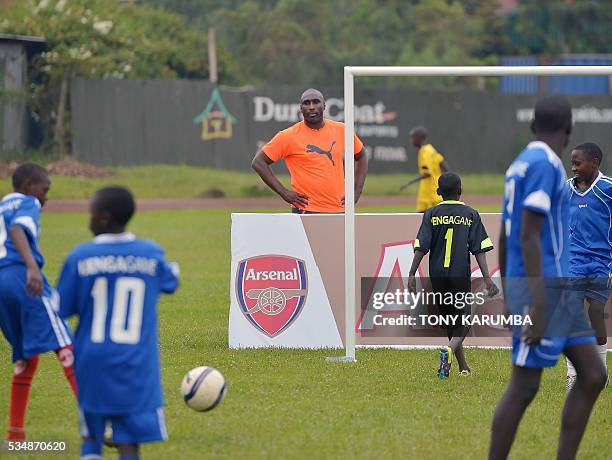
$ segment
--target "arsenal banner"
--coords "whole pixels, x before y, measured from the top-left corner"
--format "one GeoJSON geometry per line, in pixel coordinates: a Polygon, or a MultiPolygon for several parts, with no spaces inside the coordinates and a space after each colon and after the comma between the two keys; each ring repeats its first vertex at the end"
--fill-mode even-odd
{"type": "MultiPolygon", "coordinates": [[[[232,217],[232,253],[230,298],[229,347],[288,347],[305,348],[342,347],[344,339],[344,215],[249,214],[235,213],[232,217]]],[[[408,330],[402,325],[381,327],[375,313],[384,315],[389,318],[397,317],[402,310],[401,306],[388,305],[376,312],[371,308],[373,291],[390,289],[393,285],[404,286],[414,254],[414,240],[421,222],[422,214],[366,214],[356,216],[356,290],[357,294],[356,317],[357,343],[371,345],[434,345],[444,343],[444,339],[432,330],[425,328],[408,330]]],[[[497,235],[499,230],[499,215],[484,214],[482,218],[489,235],[497,235]]],[[[509,343],[506,337],[497,339],[473,337],[471,343],[505,345],[509,343]]],[[[489,268],[493,276],[498,276],[496,250],[487,253],[489,268]]],[[[422,277],[427,276],[426,257],[419,272],[422,277]]],[[[474,280],[478,279],[475,260],[472,260],[474,280]]]]}
{"type": "MultiPolygon", "coordinates": [[[[303,348],[342,347],[344,342],[345,300],[344,215],[248,214],[235,213],[232,217],[229,346],[233,348],[256,347],[282,347],[303,348]]],[[[462,262],[471,279],[461,278],[468,286],[445,297],[433,298],[432,284],[428,277],[428,256],[424,258],[417,274],[417,292],[409,292],[407,282],[423,214],[360,214],[356,217],[356,305],[348,307],[355,308],[357,344],[371,346],[437,346],[446,344],[448,326],[466,326],[470,330],[465,344],[481,346],[510,346],[510,327],[526,327],[530,318],[506,314],[501,294],[489,295],[474,257],[462,262]],[[461,309],[458,315],[445,316],[440,313],[446,300],[454,308],[461,309]],[[452,320],[453,324],[440,323],[452,320]]],[[[487,250],[492,241],[494,248],[486,253],[489,273],[501,292],[496,245],[500,227],[500,215],[482,213],[481,217],[487,234],[487,250]]],[[[449,264],[459,263],[448,258],[449,264]]],[[[608,315],[609,331],[612,324],[608,315]]]]}
{"type": "MultiPolygon", "coordinates": [[[[230,347],[296,347],[305,348],[342,347],[342,340],[321,273],[315,254],[311,248],[306,228],[300,216],[289,214],[232,214],[232,257],[230,295],[229,342],[230,347]]],[[[336,253],[344,254],[343,243],[337,240],[343,229],[334,224],[334,234],[329,234],[329,243],[337,248],[336,253]]],[[[337,222],[342,225],[342,216],[318,216],[328,224],[337,222]]],[[[343,283],[343,259],[338,261],[340,272],[331,282],[343,283]]],[[[321,226],[322,231],[329,230],[321,226]]]]}

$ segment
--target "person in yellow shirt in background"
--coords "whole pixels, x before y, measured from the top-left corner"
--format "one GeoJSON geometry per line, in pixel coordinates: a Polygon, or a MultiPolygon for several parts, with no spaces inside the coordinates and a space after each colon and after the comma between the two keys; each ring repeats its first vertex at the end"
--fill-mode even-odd
{"type": "Polygon", "coordinates": [[[412,179],[401,186],[399,190],[403,190],[414,183],[419,182],[419,187],[417,195],[417,212],[423,212],[442,201],[442,197],[437,194],[438,180],[442,173],[449,171],[449,168],[444,158],[431,144],[425,143],[427,135],[425,127],[421,126],[417,126],[410,131],[410,137],[412,145],[418,149],[418,168],[419,176],[412,179]]]}

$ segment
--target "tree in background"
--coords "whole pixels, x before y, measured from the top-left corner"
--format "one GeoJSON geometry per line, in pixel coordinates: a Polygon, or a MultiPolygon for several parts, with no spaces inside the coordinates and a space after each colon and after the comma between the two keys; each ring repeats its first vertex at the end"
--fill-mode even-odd
{"type": "MultiPolygon", "coordinates": [[[[192,24],[204,30],[212,26],[217,29],[220,49],[231,53],[232,59],[227,60],[233,67],[225,72],[231,84],[287,84],[332,86],[341,84],[343,65],[478,65],[497,64],[501,55],[580,53],[612,53],[612,41],[609,37],[612,26],[612,1],[605,0],[520,0],[517,10],[509,14],[500,13],[500,0],[334,0],[308,0],[144,0],[148,3],[188,15],[192,24]]],[[[360,85],[422,86],[417,79],[364,79],[360,85]]],[[[437,88],[450,89],[475,85],[476,79],[436,79],[437,88]]],[[[494,84],[494,80],[488,78],[487,83],[494,84]]]]}
{"type": "Polygon", "coordinates": [[[328,2],[321,5],[297,0],[281,0],[270,10],[264,8],[257,2],[248,1],[241,4],[235,11],[223,10],[219,12],[219,35],[225,49],[230,50],[239,64],[238,72],[235,76],[240,84],[299,84],[308,81],[318,84],[327,76],[339,70],[334,68],[336,62],[330,48],[326,43],[328,33],[325,29],[329,24],[321,19],[333,15],[333,3],[328,2]],[[300,18],[299,22],[292,18],[300,18]]]}
{"type": "Polygon", "coordinates": [[[612,41],[609,36],[612,29],[612,3],[608,0],[533,0],[520,2],[516,12],[507,17],[507,33],[511,38],[513,46],[512,54],[530,54],[554,56],[565,53],[612,53],[612,41]]]}
{"type": "MultiPolygon", "coordinates": [[[[299,0],[233,0],[226,2],[218,0],[148,0],[148,3],[188,14],[193,24],[204,29],[213,26],[217,29],[221,50],[230,50],[233,57],[232,83],[245,84],[286,84],[332,86],[342,84],[343,65],[412,65],[421,64],[471,65],[498,62],[496,54],[505,46],[500,38],[504,19],[498,13],[499,4],[497,0],[357,0],[311,0],[307,2],[299,0]]],[[[416,79],[381,80],[365,78],[360,84],[367,87],[385,85],[421,87],[416,79]]],[[[437,81],[441,87],[465,86],[465,82],[455,79],[437,81]]]]}
{"type": "Polygon", "coordinates": [[[46,147],[68,154],[70,136],[69,115],[69,86],[71,79],[78,77],[115,78],[205,78],[207,74],[207,50],[206,36],[193,27],[187,25],[184,16],[140,5],[121,4],[115,0],[48,0],[36,1],[26,0],[3,6],[0,12],[0,33],[29,35],[43,37],[47,43],[47,50],[35,59],[29,72],[31,83],[31,107],[38,114],[46,133],[46,147]]]}
{"type": "MultiPolygon", "coordinates": [[[[425,2],[418,2],[412,11],[411,19],[412,39],[406,43],[395,65],[482,65],[493,64],[497,63],[497,56],[484,46],[491,40],[486,38],[488,33],[487,25],[483,19],[476,14],[476,9],[471,16],[460,1],[450,2],[446,0],[432,0],[425,2]]],[[[483,86],[484,79],[452,77],[443,78],[415,79],[413,85],[434,90],[445,90],[478,85],[483,86]]]]}

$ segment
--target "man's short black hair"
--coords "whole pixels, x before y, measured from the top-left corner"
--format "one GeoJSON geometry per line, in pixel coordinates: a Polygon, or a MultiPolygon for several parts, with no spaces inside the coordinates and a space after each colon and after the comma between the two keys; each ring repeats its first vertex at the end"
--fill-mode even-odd
{"type": "Polygon", "coordinates": [[[416,136],[422,139],[425,139],[427,135],[427,131],[425,127],[423,126],[415,126],[410,130],[409,135],[412,136],[416,136]]]}
{"type": "Polygon", "coordinates": [[[439,177],[438,182],[439,193],[443,197],[458,195],[460,194],[461,186],[461,181],[460,177],[456,173],[450,172],[445,172],[439,177]]]}
{"type": "Polygon", "coordinates": [[[603,153],[601,149],[597,144],[591,142],[587,142],[579,145],[573,148],[573,150],[580,151],[584,153],[592,159],[596,160],[598,165],[601,165],[603,158],[603,153]]]}
{"type": "Polygon", "coordinates": [[[16,168],[12,176],[12,185],[15,190],[19,189],[24,186],[28,182],[34,182],[48,179],[48,173],[44,167],[34,163],[24,163],[16,168]]]}
{"type": "Polygon", "coordinates": [[[568,99],[564,96],[558,94],[544,97],[538,100],[535,105],[534,115],[534,119],[532,123],[532,129],[534,133],[544,133],[542,132],[553,133],[559,131],[565,131],[570,132],[572,125],[572,115],[571,106],[568,99]]]}
{"type": "Polygon", "coordinates": [[[94,199],[95,205],[99,211],[104,211],[108,212],[116,223],[125,226],[129,221],[133,215],[135,210],[135,202],[132,194],[127,188],[119,186],[111,186],[100,189],[95,195],[94,199]]]}
{"type": "Polygon", "coordinates": [[[325,101],[324,97],[322,93],[322,92],[317,89],[313,88],[308,88],[310,89],[305,90],[300,97],[300,101],[301,105],[305,100],[310,100],[317,99],[323,102],[325,101]]]}

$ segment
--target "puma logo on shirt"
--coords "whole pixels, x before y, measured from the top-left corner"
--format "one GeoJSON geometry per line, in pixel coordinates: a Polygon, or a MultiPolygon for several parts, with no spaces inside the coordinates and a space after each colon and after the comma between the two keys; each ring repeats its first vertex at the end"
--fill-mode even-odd
{"type": "Polygon", "coordinates": [[[336,141],[333,141],[331,145],[329,150],[324,150],[315,145],[309,144],[306,147],[306,151],[309,153],[315,153],[319,154],[326,155],[335,167],[335,163],[332,157],[331,151],[332,151],[334,144],[335,146],[336,141]]]}

